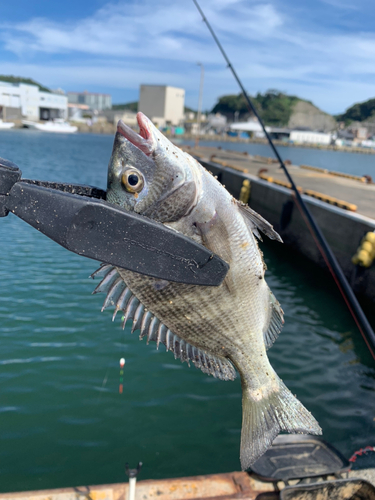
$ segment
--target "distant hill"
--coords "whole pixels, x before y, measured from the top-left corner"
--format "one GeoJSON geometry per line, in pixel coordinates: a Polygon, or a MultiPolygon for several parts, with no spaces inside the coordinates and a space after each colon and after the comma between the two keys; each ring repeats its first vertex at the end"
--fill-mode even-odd
{"type": "MultiPolygon", "coordinates": [[[[291,115],[293,106],[299,99],[295,96],[289,96],[276,90],[269,90],[263,94],[259,93],[252,98],[255,106],[258,112],[267,125],[283,126],[287,125],[291,115]]],[[[220,113],[226,115],[229,120],[233,120],[236,113],[236,119],[241,120],[245,119],[250,113],[247,105],[242,93],[235,95],[226,95],[219,98],[218,102],[213,108],[211,113],[220,113]]]]}
{"type": "Polygon", "coordinates": [[[375,98],[360,103],[356,103],[350,107],[343,114],[335,116],[338,121],[344,121],[348,123],[352,121],[356,121],[360,122],[367,121],[374,121],[375,117],[375,98]]]}
{"type": "Polygon", "coordinates": [[[45,92],[50,92],[52,91],[48,88],[29,78],[19,77],[11,75],[0,75],[0,81],[2,81],[12,83],[23,83],[33,85],[35,85],[40,88],[38,89],[45,92]]]}
{"type": "Polygon", "coordinates": [[[187,113],[194,112],[192,113],[197,113],[197,111],[189,107],[185,106],[184,108],[184,112],[187,113]]]}
{"type": "Polygon", "coordinates": [[[112,106],[112,110],[129,110],[135,112],[139,111],[138,110],[138,101],[133,101],[135,102],[131,102],[122,104],[113,104],[112,106]]]}
{"type": "Polygon", "coordinates": [[[322,111],[311,103],[300,99],[293,107],[291,116],[288,122],[288,128],[294,129],[296,128],[307,127],[313,130],[331,131],[337,129],[337,123],[334,117],[329,114],[322,111]]]}
{"type": "MultiPolygon", "coordinates": [[[[321,111],[310,102],[299,98],[299,97],[283,93],[276,90],[269,90],[263,94],[259,93],[252,99],[259,114],[264,121],[266,125],[283,127],[287,126],[291,128],[304,127],[321,130],[331,130],[335,128],[336,122],[334,118],[330,115],[321,111]]],[[[236,95],[228,95],[220,97],[217,104],[213,107],[212,112],[214,113],[218,112],[227,116],[230,121],[234,120],[235,112],[237,112],[237,119],[241,121],[249,117],[250,113],[242,94],[236,95]]]]}
{"type": "Polygon", "coordinates": [[[211,113],[219,113],[226,116],[229,120],[233,120],[235,116],[235,113],[237,113],[239,119],[244,119],[245,115],[250,114],[242,94],[235,95],[231,94],[232,95],[225,95],[219,98],[215,106],[212,108],[211,113]]]}
{"type": "MultiPolygon", "coordinates": [[[[138,111],[138,101],[133,101],[135,102],[131,102],[122,104],[113,104],[112,107],[113,110],[128,110],[136,112],[138,111]]],[[[187,112],[192,112],[196,113],[196,111],[191,108],[185,106],[184,110],[185,114],[187,112]]]]}
{"type": "Polygon", "coordinates": [[[287,126],[292,115],[294,106],[301,100],[295,96],[290,96],[276,90],[269,90],[263,94],[259,93],[255,96],[255,104],[261,117],[267,125],[280,126],[287,126]]]}

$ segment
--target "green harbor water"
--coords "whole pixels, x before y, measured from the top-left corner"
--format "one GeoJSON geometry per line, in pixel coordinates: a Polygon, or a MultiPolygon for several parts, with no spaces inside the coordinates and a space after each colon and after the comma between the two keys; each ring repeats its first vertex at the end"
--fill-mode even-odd
{"type": "MultiPolygon", "coordinates": [[[[104,295],[90,295],[95,285],[88,277],[97,268],[97,263],[69,253],[11,214],[0,220],[0,492],[120,482],[125,481],[124,465],[127,461],[133,467],[141,460],[144,464],[140,479],[174,477],[239,470],[239,446],[241,422],[241,391],[239,379],[233,382],[219,381],[175,360],[172,354],[140,341],[137,334],[130,335],[129,326],[122,332],[120,318],[112,324],[110,311],[100,312],[104,295]],[[125,357],[124,392],[119,395],[119,359],[125,357]]],[[[265,242],[262,246],[268,268],[267,281],[284,309],[286,322],[280,337],[269,352],[271,362],[282,379],[316,417],[323,428],[324,437],[348,457],[356,450],[367,445],[375,445],[375,366],[346,307],[330,277],[307,261],[278,244],[265,242]]],[[[9,131],[0,134],[0,156],[12,160],[19,165],[25,177],[96,185],[105,189],[107,166],[112,146],[112,137],[90,135],[56,136],[30,131],[9,131]]],[[[374,327],[375,319],[373,308],[369,304],[366,310],[374,327]]]]}

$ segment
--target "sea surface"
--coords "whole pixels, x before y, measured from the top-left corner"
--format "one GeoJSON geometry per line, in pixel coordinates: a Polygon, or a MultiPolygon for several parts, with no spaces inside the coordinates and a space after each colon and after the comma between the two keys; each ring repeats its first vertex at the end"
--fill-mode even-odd
{"type": "MultiPolygon", "coordinates": [[[[239,470],[239,447],[241,423],[241,381],[227,382],[219,381],[175,359],[171,353],[139,341],[137,333],[131,335],[129,326],[122,331],[120,317],[112,324],[110,311],[100,312],[104,295],[91,295],[95,283],[87,277],[96,269],[97,263],[68,252],[14,216],[0,219],[0,492],[120,482],[126,481],[125,462],[134,467],[141,460],[144,464],[140,478],[162,478],[215,473],[239,470]],[[119,359],[125,357],[123,394],[119,393],[120,372],[119,359]]],[[[350,315],[329,276],[278,243],[262,244],[268,269],[267,281],[284,309],[286,322],[281,335],[269,352],[271,362],[286,384],[318,419],[324,431],[324,437],[348,457],[361,447],[375,444],[375,366],[350,315]]],[[[0,156],[14,161],[28,178],[90,184],[105,188],[107,166],[112,146],[112,137],[100,135],[49,135],[28,130],[0,132],[0,156]]],[[[352,155],[357,162],[375,160],[372,156],[352,155]]],[[[338,154],[304,149],[307,164],[309,154],[338,154]]],[[[364,165],[352,164],[352,173],[364,173],[364,165]]],[[[371,323],[375,327],[375,315],[369,306],[367,310],[371,323]]],[[[347,155],[344,165],[350,166],[351,155],[347,155]]]]}

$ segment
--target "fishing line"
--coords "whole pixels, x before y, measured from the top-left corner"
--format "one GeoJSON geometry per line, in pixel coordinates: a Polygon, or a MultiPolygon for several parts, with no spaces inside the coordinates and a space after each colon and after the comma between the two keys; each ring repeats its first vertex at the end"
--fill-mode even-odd
{"type": "Polygon", "coordinates": [[[336,284],[339,289],[350,312],[359,330],[360,331],[367,346],[374,359],[375,357],[371,346],[367,338],[362,331],[361,326],[351,306],[350,302],[342,289],[340,282],[337,277],[332,268],[329,261],[322,248],[312,228],[296,198],[295,197],[295,201],[298,208],[305,223],[308,228],[311,235],[322,256],[336,284]]]}
{"type": "Polygon", "coordinates": [[[100,403],[103,390],[105,387],[107,383],[110,367],[111,361],[109,361],[107,368],[107,370],[102,383],[98,397],[96,404],[98,405],[100,403]]]}
{"type": "Polygon", "coordinates": [[[375,452],[375,446],[367,446],[365,447],[360,449],[354,452],[350,459],[349,457],[349,462],[351,462],[350,468],[352,468],[352,465],[356,462],[357,458],[363,455],[366,455],[368,451],[369,452],[375,452]]]}
{"type": "Polygon", "coordinates": [[[119,390],[119,394],[122,394],[123,392],[123,376],[124,372],[123,369],[125,365],[125,358],[121,358],[119,362],[120,366],[120,377],[119,390]]]}
{"type": "Polygon", "coordinates": [[[375,334],[343,272],[338,262],[319,227],[308,209],[279,153],[266,129],[264,124],[238,76],[221,44],[199,5],[197,0],[193,1],[211,34],[241,90],[249,110],[255,115],[259,122],[272,150],[291,185],[298,208],[313,237],[316,244],[333,277],[366,344],[374,360],[375,360],[375,334]]]}

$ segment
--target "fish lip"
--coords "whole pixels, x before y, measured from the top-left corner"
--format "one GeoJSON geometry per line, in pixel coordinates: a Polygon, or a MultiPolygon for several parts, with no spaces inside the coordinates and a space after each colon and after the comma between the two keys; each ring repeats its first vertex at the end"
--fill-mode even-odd
{"type": "Polygon", "coordinates": [[[139,134],[133,130],[120,119],[117,124],[117,132],[121,134],[126,139],[143,152],[148,156],[152,154],[154,148],[153,147],[152,135],[148,125],[148,120],[143,113],[139,112],[137,115],[137,120],[140,130],[139,134]]]}
{"type": "Polygon", "coordinates": [[[149,119],[142,112],[138,112],[136,116],[138,124],[138,125],[140,129],[139,135],[145,140],[151,142],[152,138],[152,134],[151,131],[149,127],[149,119]]]}

